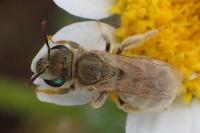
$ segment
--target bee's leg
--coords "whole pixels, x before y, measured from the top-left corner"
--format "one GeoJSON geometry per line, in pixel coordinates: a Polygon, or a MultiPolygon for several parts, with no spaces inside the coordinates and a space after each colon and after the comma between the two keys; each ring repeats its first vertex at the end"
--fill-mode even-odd
{"type": "Polygon", "coordinates": [[[118,107],[124,110],[124,108],[125,102],[119,97],[115,97],[115,99],[114,100],[118,107]]]}
{"type": "Polygon", "coordinates": [[[155,29],[144,33],[142,34],[137,34],[129,37],[122,42],[120,46],[117,50],[116,54],[121,54],[123,51],[128,49],[129,48],[134,48],[140,46],[140,44],[146,41],[147,41],[158,34],[161,30],[163,28],[158,28],[160,29],[155,29]]]}
{"type": "Polygon", "coordinates": [[[36,89],[35,91],[40,93],[44,93],[50,95],[57,95],[66,94],[74,91],[74,89],[72,88],[60,88],[57,90],[53,90],[49,89],[43,90],[36,89]]]}
{"type": "Polygon", "coordinates": [[[107,35],[102,33],[102,37],[105,41],[106,42],[106,46],[105,50],[106,52],[110,52],[111,43],[108,36],[107,35]]]}
{"type": "Polygon", "coordinates": [[[131,106],[120,98],[121,97],[117,97],[117,99],[116,103],[118,107],[126,112],[135,112],[142,111],[138,108],[133,106],[131,106]]]}
{"type": "Polygon", "coordinates": [[[104,41],[105,39],[106,45],[105,51],[108,52],[110,52],[111,44],[111,42],[108,35],[106,33],[104,29],[103,31],[103,27],[102,27],[100,22],[98,21],[96,21],[100,29],[101,33],[101,39],[102,37],[104,41]]]}
{"type": "Polygon", "coordinates": [[[100,93],[96,96],[94,98],[91,102],[92,107],[96,108],[100,108],[105,102],[108,96],[105,92],[98,92],[100,93]]]}
{"type": "Polygon", "coordinates": [[[70,93],[74,91],[75,91],[75,86],[76,85],[72,84],[68,87],[64,88],[57,88],[56,90],[48,89],[35,89],[36,92],[49,94],[50,95],[58,95],[70,93]]]}

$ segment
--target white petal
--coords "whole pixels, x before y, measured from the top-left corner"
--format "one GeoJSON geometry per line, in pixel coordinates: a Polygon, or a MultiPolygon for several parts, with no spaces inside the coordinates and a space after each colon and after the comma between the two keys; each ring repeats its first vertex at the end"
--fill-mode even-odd
{"type": "Polygon", "coordinates": [[[174,104],[166,110],[159,112],[154,112],[138,113],[140,112],[134,113],[129,113],[128,116],[126,126],[126,133],[192,133],[190,132],[191,128],[191,118],[189,108],[180,100],[178,103],[174,104]]]}
{"type": "Polygon", "coordinates": [[[85,18],[92,19],[98,19],[105,18],[111,15],[111,9],[115,2],[115,0],[53,0],[58,6],[65,10],[73,15],[85,18]]]}
{"type": "Polygon", "coordinates": [[[112,45],[116,45],[117,42],[115,38],[115,33],[116,29],[113,27],[107,24],[98,22],[96,21],[84,21],[86,22],[81,22],[72,24],[65,27],[58,31],[53,37],[54,40],[69,40],[74,41],[79,44],[87,50],[99,50],[104,51],[105,49],[106,42],[104,41],[102,37],[102,33],[105,33],[109,38],[112,44],[112,45]]]}
{"type": "Polygon", "coordinates": [[[79,90],[75,90],[75,91],[65,94],[57,95],[50,95],[42,93],[36,93],[39,100],[44,102],[57,104],[58,105],[65,105],[69,106],[74,105],[82,105],[87,103],[91,101],[93,93],[88,92],[79,90]]]}
{"type": "Polygon", "coordinates": [[[200,101],[196,99],[194,100],[193,101],[191,105],[190,109],[192,120],[192,124],[191,133],[200,133],[200,124],[199,126],[200,122],[200,101]]]}
{"type": "MultiPolygon", "coordinates": [[[[105,46],[106,44],[105,40],[102,39],[102,31],[108,35],[110,40],[113,45],[110,47],[117,45],[114,34],[115,33],[115,29],[107,24],[101,23],[100,24],[95,21],[86,21],[88,22],[83,22],[72,24],[63,28],[56,33],[53,37],[54,42],[55,41],[64,40],[70,40],[75,42],[79,44],[87,50],[105,50],[105,46]]],[[[37,93],[38,98],[42,101],[53,103],[61,105],[79,105],[87,103],[91,100],[93,95],[95,95],[95,94],[91,92],[81,91],[77,88],[75,88],[79,90],[66,94],[58,95],[49,95],[42,93],[37,93]]],[[[35,65],[38,59],[47,54],[47,49],[45,45],[42,48],[34,58],[32,62],[31,69],[34,73],[35,71],[35,65]]],[[[34,82],[35,84],[40,86],[40,90],[42,88],[52,88],[46,84],[41,78],[37,78],[34,82]]],[[[55,44],[50,43],[50,47],[56,46],[55,45],[55,44]]],[[[68,87],[69,85],[64,83],[63,87],[68,87]]]]}
{"type": "Polygon", "coordinates": [[[33,83],[36,85],[38,85],[45,84],[45,83],[42,79],[38,77],[39,78],[35,79],[33,83]]]}

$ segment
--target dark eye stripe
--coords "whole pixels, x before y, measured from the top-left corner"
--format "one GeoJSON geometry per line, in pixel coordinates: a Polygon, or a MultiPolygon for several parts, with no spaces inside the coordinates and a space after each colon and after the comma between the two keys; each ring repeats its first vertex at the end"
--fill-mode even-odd
{"type": "Polygon", "coordinates": [[[49,80],[44,80],[44,82],[53,87],[58,87],[62,86],[65,82],[65,80],[61,78],[62,79],[49,80]]]}
{"type": "Polygon", "coordinates": [[[68,48],[66,46],[62,45],[57,45],[53,47],[52,46],[51,50],[55,49],[68,50],[68,48]]]}

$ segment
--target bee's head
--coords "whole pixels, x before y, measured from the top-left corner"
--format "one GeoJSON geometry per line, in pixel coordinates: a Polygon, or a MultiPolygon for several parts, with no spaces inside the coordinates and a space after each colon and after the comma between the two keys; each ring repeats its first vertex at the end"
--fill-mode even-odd
{"type": "Polygon", "coordinates": [[[63,82],[71,80],[72,70],[71,72],[72,67],[73,55],[72,51],[69,50],[66,46],[62,45],[58,45],[50,49],[50,57],[48,54],[38,60],[35,66],[36,73],[40,73],[43,72],[40,76],[46,83],[51,85],[52,86],[50,82],[60,82],[65,83],[63,82]]]}
{"type": "MultiPolygon", "coordinates": [[[[73,57],[73,53],[70,49],[63,45],[57,45],[51,48],[50,47],[48,42],[47,35],[45,35],[45,40],[47,48],[47,54],[37,60],[34,66],[34,69],[36,73],[32,78],[31,81],[32,82],[37,78],[39,77],[43,79],[47,84],[54,87],[58,87],[62,86],[65,82],[71,80],[72,76],[72,67],[73,57]]],[[[43,25],[45,25],[44,23],[43,25]]]]}

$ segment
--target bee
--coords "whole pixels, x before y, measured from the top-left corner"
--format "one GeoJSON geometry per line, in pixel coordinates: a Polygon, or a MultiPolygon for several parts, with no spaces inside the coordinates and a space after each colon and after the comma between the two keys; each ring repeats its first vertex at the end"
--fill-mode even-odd
{"type": "Polygon", "coordinates": [[[168,107],[176,97],[182,81],[181,74],[171,65],[162,61],[153,59],[148,57],[139,56],[133,57],[127,57],[120,54],[125,50],[151,38],[158,33],[159,33],[160,29],[156,29],[142,34],[133,36],[123,41],[119,47],[114,50],[116,52],[111,52],[111,44],[107,35],[102,32],[102,37],[106,42],[106,46],[105,51],[87,50],[75,42],[67,40],[61,40],[56,42],[47,37],[46,28],[46,22],[42,22],[43,27],[45,42],[48,50],[46,54],[36,62],[35,66],[36,74],[32,77],[31,82],[33,82],[36,78],[40,77],[49,85],[53,87],[59,87],[55,90],[36,90],[36,91],[52,95],[56,94],[59,95],[65,94],[80,88],[86,91],[93,91],[97,93],[91,102],[92,107],[98,108],[102,106],[106,100],[108,96],[112,97],[118,106],[120,108],[127,112],[138,111],[149,111],[162,109],[168,107]],[[55,45],[54,47],[50,48],[48,40],[51,40],[55,45]],[[59,88],[61,86],[66,83],[70,84],[68,88],[59,88]]]}

